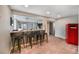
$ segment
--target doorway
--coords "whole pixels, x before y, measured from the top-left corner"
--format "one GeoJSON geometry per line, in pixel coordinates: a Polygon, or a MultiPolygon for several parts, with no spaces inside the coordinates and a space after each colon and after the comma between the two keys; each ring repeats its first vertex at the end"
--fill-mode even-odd
{"type": "Polygon", "coordinates": [[[49,24],[49,35],[53,35],[54,36],[55,35],[54,28],[53,22],[50,21],[49,24]]]}

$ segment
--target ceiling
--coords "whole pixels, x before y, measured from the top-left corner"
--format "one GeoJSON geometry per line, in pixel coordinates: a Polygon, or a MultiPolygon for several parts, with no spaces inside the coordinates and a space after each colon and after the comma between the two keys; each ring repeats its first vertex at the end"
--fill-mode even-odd
{"type": "Polygon", "coordinates": [[[40,15],[45,16],[56,18],[61,17],[65,17],[69,16],[78,15],[78,8],[79,6],[77,5],[29,5],[27,8],[23,5],[12,5],[10,6],[12,10],[16,10],[21,11],[28,12],[40,15]]]}

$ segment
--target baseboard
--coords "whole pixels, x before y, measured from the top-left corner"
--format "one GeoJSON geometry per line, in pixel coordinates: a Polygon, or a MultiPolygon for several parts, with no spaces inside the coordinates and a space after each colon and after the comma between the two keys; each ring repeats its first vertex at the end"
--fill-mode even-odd
{"type": "Polygon", "coordinates": [[[62,39],[67,39],[65,37],[61,36],[54,36],[62,39]]]}

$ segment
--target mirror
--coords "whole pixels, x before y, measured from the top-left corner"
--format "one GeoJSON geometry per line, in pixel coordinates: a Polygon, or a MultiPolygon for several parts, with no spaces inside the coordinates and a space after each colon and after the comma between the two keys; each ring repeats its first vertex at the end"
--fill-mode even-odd
{"type": "Polygon", "coordinates": [[[12,16],[14,17],[12,21],[12,17],[10,22],[12,26],[12,23],[13,25],[13,27],[16,29],[29,30],[30,30],[42,29],[42,20],[40,19],[35,18],[28,16],[30,17],[23,16],[16,15],[12,16]],[[13,23],[13,22],[14,22],[15,23],[13,23]]]}

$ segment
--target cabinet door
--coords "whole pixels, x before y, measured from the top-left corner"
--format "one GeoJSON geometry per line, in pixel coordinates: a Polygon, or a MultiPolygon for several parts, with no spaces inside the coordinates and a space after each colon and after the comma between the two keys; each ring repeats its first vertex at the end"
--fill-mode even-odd
{"type": "Polygon", "coordinates": [[[78,45],[78,28],[76,26],[74,29],[74,44],[77,45],[78,45]]]}
{"type": "Polygon", "coordinates": [[[78,44],[78,33],[77,35],[78,31],[77,33],[77,27],[70,27],[69,36],[69,42],[76,45],[78,44]]]}
{"type": "Polygon", "coordinates": [[[70,27],[69,34],[69,38],[68,38],[70,43],[74,44],[75,40],[74,41],[75,37],[75,34],[74,27],[70,27]]]}

